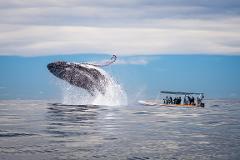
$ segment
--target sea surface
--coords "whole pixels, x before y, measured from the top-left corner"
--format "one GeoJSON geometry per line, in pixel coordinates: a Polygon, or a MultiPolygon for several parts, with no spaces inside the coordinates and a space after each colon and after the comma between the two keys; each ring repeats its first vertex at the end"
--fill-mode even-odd
{"type": "Polygon", "coordinates": [[[217,159],[228,160],[240,159],[240,101],[220,100],[212,100],[206,101],[206,108],[165,107],[155,106],[142,106],[137,104],[126,106],[103,106],[65,105],[47,101],[13,100],[0,100],[0,160],[92,160],[96,159],[105,160],[130,160],[173,159],[217,159]]]}

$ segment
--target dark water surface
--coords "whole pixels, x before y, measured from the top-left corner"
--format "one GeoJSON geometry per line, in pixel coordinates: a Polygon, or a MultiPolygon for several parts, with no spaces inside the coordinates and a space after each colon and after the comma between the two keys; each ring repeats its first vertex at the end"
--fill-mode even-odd
{"type": "Polygon", "coordinates": [[[53,159],[60,160],[65,159],[69,160],[76,159],[110,159],[137,160],[160,159],[240,159],[240,101],[208,101],[206,108],[180,108],[153,106],[142,106],[138,105],[114,107],[102,106],[69,106],[41,101],[21,101],[0,101],[0,160],[13,160],[44,159],[49,160],[53,159]]]}

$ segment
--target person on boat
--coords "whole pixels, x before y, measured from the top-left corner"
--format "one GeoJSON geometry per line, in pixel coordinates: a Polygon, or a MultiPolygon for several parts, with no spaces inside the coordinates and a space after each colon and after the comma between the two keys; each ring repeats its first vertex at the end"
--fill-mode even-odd
{"type": "Polygon", "coordinates": [[[179,99],[178,104],[182,104],[181,103],[182,100],[180,96],[179,99]]]}
{"type": "Polygon", "coordinates": [[[169,99],[167,95],[166,97],[166,100],[165,101],[167,105],[169,103],[169,99]]]}
{"type": "Polygon", "coordinates": [[[204,97],[203,94],[200,94],[197,98],[197,106],[201,106],[202,105],[202,101],[204,97]]]}
{"type": "Polygon", "coordinates": [[[192,95],[192,99],[191,97],[192,101],[192,105],[195,105],[195,99],[192,95]]]}
{"type": "Polygon", "coordinates": [[[187,103],[187,98],[185,94],[183,102],[185,106],[187,103]]]}
{"type": "Polygon", "coordinates": [[[176,104],[177,103],[177,99],[176,96],[173,100],[173,104],[176,104]]]}
{"type": "Polygon", "coordinates": [[[178,104],[179,100],[179,97],[176,97],[175,100],[175,104],[178,104]]]}
{"type": "Polygon", "coordinates": [[[190,105],[192,101],[190,96],[187,96],[188,99],[188,103],[186,104],[190,105]]]}
{"type": "Polygon", "coordinates": [[[197,97],[197,106],[200,106],[201,105],[201,101],[200,97],[197,97]]]}
{"type": "Polygon", "coordinates": [[[173,100],[171,96],[170,95],[169,102],[170,100],[170,104],[172,104],[173,100]]]}

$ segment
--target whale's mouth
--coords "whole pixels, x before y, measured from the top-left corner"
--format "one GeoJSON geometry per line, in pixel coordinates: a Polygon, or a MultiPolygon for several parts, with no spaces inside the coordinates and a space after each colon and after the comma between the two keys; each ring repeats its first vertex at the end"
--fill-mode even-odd
{"type": "Polygon", "coordinates": [[[51,71],[53,70],[54,66],[55,63],[49,63],[47,66],[48,70],[51,71]]]}
{"type": "Polygon", "coordinates": [[[48,70],[52,73],[52,72],[54,68],[54,63],[49,63],[47,66],[48,70]]]}
{"type": "Polygon", "coordinates": [[[47,66],[48,70],[52,73],[54,73],[58,71],[63,70],[66,66],[66,62],[62,61],[56,61],[58,62],[53,62],[48,64],[47,66]]]}

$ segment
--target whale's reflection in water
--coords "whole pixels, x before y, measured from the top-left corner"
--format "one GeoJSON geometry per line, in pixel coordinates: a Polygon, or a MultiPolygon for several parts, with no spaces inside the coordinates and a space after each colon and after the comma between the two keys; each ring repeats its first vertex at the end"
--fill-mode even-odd
{"type": "Polygon", "coordinates": [[[49,104],[48,110],[47,112],[46,119],[48,123],[46,130],[47,133],[54,137],[71,137],[83,135],[90,135],[95,134],[96,130],[89,129],[90,126],[93,126],[97,118],[98,112],[95,110],[99,108],[99,106],[87,105],[67,105],[56,103],[51,103],[53,104],[49,104]]]}
{"type": "Polygon", "coordinates": [[[47,123],[46,129],[45,131],[48,136],[49,143],[57,145],[60,149],[61,153],[59,153],[60,157],[68,159],[69,157],[74,158],[81,158],[88,157],[90,153],[92,153],[94,149],[97,145],[101,145],[103,142],[103,138],[100,132],[101,126],[98,125],[98,118],[100,106],[90,105],[67,105],[56,103],[51,103],[47,109],[46,117],[47,123]],[[66,156],[64,153],[68,153],[71,152],[71,155],[66,156]]]}

